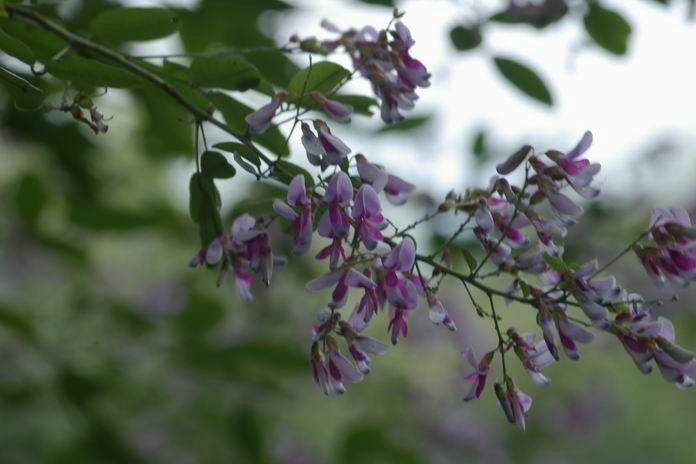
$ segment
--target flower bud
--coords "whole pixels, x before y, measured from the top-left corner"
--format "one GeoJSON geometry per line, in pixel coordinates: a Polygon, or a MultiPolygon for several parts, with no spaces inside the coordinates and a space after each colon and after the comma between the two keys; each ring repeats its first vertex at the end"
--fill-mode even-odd
{"type": "Polygon", "coordinates": [[[525,145],[511,155],[503,162],[496,166],[496,170],[499,174],[504,175],[508,174],[512,172],[518,167],[522,164],[527,157],[534,149],[529,145],[525,145]]]}

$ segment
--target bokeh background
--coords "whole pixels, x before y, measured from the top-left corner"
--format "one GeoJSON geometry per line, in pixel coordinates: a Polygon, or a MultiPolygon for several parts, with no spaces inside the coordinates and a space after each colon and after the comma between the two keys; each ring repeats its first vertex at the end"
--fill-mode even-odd
{"type": "MultiPolygon", "coordinates": [[[[112,118],[108,135],[97,137],[64,114],[27,112],[12,85],[0,82],[0,463],[446,463],[692,462],[696,453],[696,401],[693,391],[678,391],[657,374],[641,375],[615,339],[599,334],[577,364],[564,359],[546,370],[553,384],[538,390],[515,365],[512,372],[521,389],[535,397],[525,434],[507,425],[490,390],[477,402],[464,404],[466,365],[459,355],[465,346],[488,350],[494,345],[494,328],[477,316],[459,286],[446,286],[440,295],[460,327],[454,334],[431,324],[423,306],[412,315],[409,337],[373,361],[373,373],[341,397],[325,397],[312,383],[307,359],[311,327],[327,296],[304,291],[304,283],[324,270],[309,257],[293,260],[289,268],[275,272],[272,289],[255,288],[256,302],[242,305],[229,284],[216,289],[214,273],[186,267],[198,246],[197,231],[188,218],[188,178],[191,173],[192,130],[183,113],[159,93],[112,91],[97,100],[101,111],[112,118]]],[[[590,158],[604,164],[599,179],[603,194],[568,236],[567,256],[575,262],[611,256],[645,228],[651,207],[681,205],[696,213],[692,175],[696,168],[696,70],[691,57],[696,34],[688,0],[562,1],[413,0],[396,2],[417,42],[412,52],[433,72],[432,83],[405,124],[385,130],[378,117],[355,117],[355,125],[334,129],[351,147],[420,186],[410,206],[389,213],[404,225],[428,210],[448,191],[486,185],[496,163],[524,143],[567,151],[587,128],[596,135],[590,158]],[[528,96],[495,68],[494,57],[513,58],[535,72],[551,97],[528,96]],[[587,10],[599,7],[612,13],[587,22],[587,10]]],[[[292,34],[326,36],[318,24],[325,17],[342,27],[385,26],[391,16],[392,1],[286,0],[126,1],[72,0],[48,3],[79,33],[94,13],[120,4],[172,7],[182,19],[181,32],[169,38],[128,48],[133,55],[204,51],[217,47],[250,48],[284,44],[292,34]]],[[[696,317],[691,290],[653,287],[631,256],[613,268],[622,285],[649,298],[682,296],[658,309],[674,321],[681,345],[696,348],[696,317]]],[[[283,195],[278,185],[257,183],[242,174],[220,184],[227,221],[243,211],[268,212],[270,197],[283,195]]],[[[435,246],[458,225],[452,218],[433,221],[417,233],[422,246],[435,246]]],[[[501,310],[505,325],[537,331],[531,310],[513,305],[501,310]]],[[[304,54],[267,62],[281,83],[308,62],[304,54]]],[[[372,324],[370,335],[387,341],[385,314],[372,324]]],[[[249,92],[237,97],[254,106],[267,97],[249,92]]],[[[1,65],[20,71],[22,64],[0,52],[1,65]]],[[[305,164],[302,148],[294,140],[292,161],[305,164]]],[[[277,233],[273,245],[288,255],[287,240],[277,233]]],[[[222,133],[207,129],[211,143],[227,140],[222,133]]],[[[455,246],[478,250],[471,240],[464,239],[455,246]]],[[[357,92],[368,89],[363,82],[349,84],[357,92]]]]}

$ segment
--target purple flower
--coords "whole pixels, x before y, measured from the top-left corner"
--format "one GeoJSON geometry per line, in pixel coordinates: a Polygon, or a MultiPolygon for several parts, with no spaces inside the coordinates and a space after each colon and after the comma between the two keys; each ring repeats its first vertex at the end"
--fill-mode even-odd
{"type": "Polygon", "coordinates": [[[456,325],[452,319],[449,313],[445,308],[441,302],[433,295],[428,294],[429,312],[429,317],[432,322],[437,325],[441,323],[451,331],[456,331],[457,329],[456,325]]]}
{"type": "Polygon", "coordinates": [[[696,278],[696,230],[692,225],[688,214],[683,208],[674,208],[667,210],[660,208],[654,208],[651,214],[649,238],[653,240],[655,246],[647,246],[635,245],[633,248],[650,277],[660,286],[667,279],[676,284],[686,286],[696,278]]]}
{"type": "Polygon", "coordinates": [[[318,138],[324,153],[326,162],[330,165],[339,165],[342,161],[351,151],[340,139],[332,134],[328,126],[322,120],[314,120],[314,126],[318,134],[318,138]]]}
{"type": "Polygon", "coordinates": [[[367,375],[370,371],[371,360],[368,354],[375,354],[379,355],[384,353],[387,349],[387,345],[373,338],[358,334],[354,327],[352,327],[348,322],[340,321],[341,333],[345,338],[348,343],[350,353],[355,362],[358,369],[362,374],[367,375]]]}
{"type": "Polygon", "coordinates": [[[272,97],[271,102],[263,106],[245,117],[245,120],[249,126],[249,129],[252,134],[259,134],[264,132],[269,127],[276,112],[281,103],[287,98],[287,92],[281,92],[272,97]]]}
{"type": "Polygon", "coordinates": [[[586,159],[577,159],[588,150],[594,140],[591,131],[586,131],[581,139],[574,148],[564,155],[559,156],[557,152],[546,153],[564,172],[566,178],[571,187],[579,194],[585,198],[594,198],[599,194],[599,190],[590,186],[596,174],[600,171],[601,167],[600,163],[591,163],[586,159]]]}
{"type": "Polygon", "coordinates": [[[384,187],[384,191],[388,201],[396,206],[404,204],[408,199],[407,195],[415,190],[415,186],[397,176],[389,174],[387,182],[384,187]]]}
{"type": "Polygon", "coordinates": [[[516,329],[512,328],[508,330],[508,334],[512,341],[515,353],[518,357],[534,383],[539,386],[547,386],[551,381],[539,371],[554,362],[555,358],[548,349],[548,343],[544,340],[534,344],[535,334],[531,333],[525,334],[520,334],[516,329]]]}
{"type": "Polygon", "coordinates": [[[362,273],[350,268],[346,268],[329,272],[309,282],[306,286],[308,290],[315,291],[321,290],[335,285],[329,306],[335,309],[344,305],[346,300],[349,287],[360,288],[375,288],[376,284],[368,277],[362,273]]]}
{"type": "Polygon", "coordinates": [[[388,181],[388,175],[383,167],[369,162],[363,154],[356,154],[355,158],[358,172],[360,177],[363,182],[371,185],[375,192],[380,193],[384,188],[388,181]]]}
{"type": "Polygon", "coordinates": [[[475,370],[465,376],[465,380],[473,382],[466,396],[464,397],[464,401],[470,401],[476,398],[479,398],[483,391],[486,383],[487,376],[489,372],[491,363],[496,351],[494,350],[489,352],[479,361],[472,348],[468,348],[461,354],[475,370]]]}
{"type": "Polygon", "coordinates": [[[353,107],[349,105],[341,103],[337,101],[328,99],[319,92],[313,91],[309,95],[316,100],[324,111],[328,114],[335,120],[340,123],[349,123],[351,119],[351,115],[353,111],[353,107]]]}
{"type": "Polygon", "coordinates": [[[273,208],[276,213],[285,218],[292,221],[291,227],[293,248],[293,254],[297,256],[305,254],[308,251],[311,244],[313,219],[310,198],[306,191],[304,176],[300,174],[294,177],[289,185],[287,196],[287,200],[290,205],[301,208],[299,213],[294,210],[287,204],[279,200],[274,200],[273,208]]]}
{"type": "Polygon", "coordinates": [[[353,197],[353,187],[350,179],[343,171],[338,171],[330,180],[322,200],[328,204],[328,210],[321,216],[318,230],[319,235],[329,238],[342,238],[347,235],[350,225],[350,220],[343,207],[348,205],[353,197]]]}
{"type": "Polygon", "coordinates": [[[593,334],[589,332],[580,326],[567,319],[566,315],[561,313],[558,322],[559,337],[564,351],[569,359],[576,360],[580,358],[576,348],[576,342],[586,344],[591,342],[594,338],[593,334]]]}
{"type": "Polygon", "coordinates": [[[369,250],[374,250],[379,242],[384,238],[379,229],[383,228],[384,221],[378,196],[371,186],[365,184],[360,187],[355,196],[355,200],[352,212],[352,216],[356,224],[356,230],[365,246],[369,250]]]}
{"type": "Polygon", "coordinates": [[[394,247],[390,253],[384,260],[384,268],[391,271],[399,271],[407,273],[411,271],[415,262],[416,252],[415,245],[409,237],[405,237],[399,244],[394,247]]]}
{"type": "Polygon", "coordinates": [[[531,407],[532,403],[532,398],[516,388],[512,380],[508,378],[506,381],[506,388],[504,391],[502,383],[496,383],[494,387],[499,403],[505,414],[509,422],[517,427],[521,431],[525,430],[527,418],[527,413],[531,407]]]}

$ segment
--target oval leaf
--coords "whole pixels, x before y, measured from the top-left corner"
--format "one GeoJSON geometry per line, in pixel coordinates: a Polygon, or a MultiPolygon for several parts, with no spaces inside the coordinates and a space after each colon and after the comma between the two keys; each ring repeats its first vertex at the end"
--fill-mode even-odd
{"type": "Polygon", "coordinates": [[[29,65],[33,64],[35,60],[35,56],[31,48],[21,41],[15,38],[10,36],[0,29],[0,50],[29,65]]]}
{"type": "Polygon", "coordinates": [[[482,43],[482,37],[478,27],[467,27],[459,25],[450,30],[450,37],[451,41],[457,50],[462,51],[472,50],[482,43]]]}
{"type": "Polygon", "coordinates": [[[495,57],[494,62],[498,70],[502,75],[506,79],[525,94],[539,101],[548,105],[553,105],[552,97],[546,85],[536,72],[524,65],[516,61],[502,57],[495,57]]]}
{"type": "Polygon", "coordinates": [[[116,8],[100,13],[90,24],[90,32],[98,39],[117,43],[131,41],[148,41],[163,38],[176,32],[179,27],[179,19],[173,12],[166,9],[156,8],[116,8]]]}
{"type": "Polygon", "coordinates": [[[213,151],[205,151],[201,157],[201,168],[203,175],[205,175],[213,178],[226,179],[233,177],[236,173],[235,169],[226,159],[221,153],[213,151]]]}
{"type": "MultiPolygon", "coordinates": [[[[287,91],[297,100],[304,90],[304,96],[313,91],[319,92],[325,95],[333,91],[342,80],[350,76],[350,72],[341,65],[327,61],[323,61],[301,70],[294,75],[287,87],[287,91]]],[[[305,97],[303,101],[309,98],[305,97]]]]}
{"type": "Polygon", "coordinates": [[[191,78],[193,83],[198,86],[231,90],[244,91],[258,86],[260,82],[260,76],[258,70],[247,61],[242,58],[229,56],[223,56],[219,57],[204,57],[195,59],[191,65],[191,78]]]}
{"type": "Polygon", "coordinates": [[[305,177],[305,182],[307,186],[313,186],[314,182],[311,174],[303,168],[293,163],[284,160],[280,160],[275,163],[271,176],[274,178],[287,185],[296,175],[301,174],[305,177]]]}
{"type": "Polygon", "coordinates": [[[628,47],[628,39],[631,33],[631,26],[620,14],[612,10],[607,9],[596,3],[593,2],[589,4],[589,9],[587,14],[584,18],[584,25],[586,30],[592,39],[600,46],[611,53],[618,55],[624,55],[628,47]]]}

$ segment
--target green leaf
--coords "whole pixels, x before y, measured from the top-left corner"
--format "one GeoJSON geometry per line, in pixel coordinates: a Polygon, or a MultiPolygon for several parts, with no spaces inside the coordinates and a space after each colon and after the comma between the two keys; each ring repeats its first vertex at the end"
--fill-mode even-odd
{"type": "Polygon", "coordinates": [[[33,225],[36,222],[41,212],[44,208],[48,200],[48,195],[42,182],[36,175],[30,174],[25,174],[19,181],[15,199],[15,208],[25,221],[33,225]]]}
{"type": "Polygon", "coordinates": [[[301,70],[296,73],[290,81],[287,87],[287,91],[291,94],[290,102],[297,103],[304,89],[304,96],[302,100],[299,104],[304,105],[312,101],[308,94],[313,91],[326,95],[333,91],[342,80],[348,77],[351,73],[341,65],[328,61],[323,61],[301,70]]]}
{"type": "Polygon", "coordinates": [[[203,205],[207,203],[216,204],[219,206],[219,195],[215,186],[212,178],[195,172],[190,179],[189,188],[190,197],[189,206],[190,215],[193,221],[198,224],[201,222],[202,212],[203,205]]]}
{"type": "Polygon", "coordinates": [[[189,210],[192,220],[199,225],[199,233],[202,246],[206,246],[222,233],[222,220],[220,215],[221,197],[212,177],[194,172],[190,180],[189,187],[190,196],[189,203],[189,210]]]}
{"type": "Polygon", "coordinates": [[[271,174],[272,177],[287,185],[296,175],[300,174],[304,175],[306,184],[309,188],[315,184],[311,174],[303,168],[293,163],[283,160],[278,160],[275,164],[271,174]]]}
{"type": "Polygon", "coordinates": [[[260,178],[260,171],[261,161],[259,157],[255,152],[245,145],[233,142],[225,142],[214,145],[214,148],[218,148],[218,149],[233,153],[235,161],[241,168],[253,175],[258,179],[260,178]]]}
{"type": "Polygon", "coordinates": [[[584,18],[584,25],[586,30],[592,39],[600,46],[611,53],[618,55],[623,55],[627,52],[628,44],[628,40],[631,33],[631,27],[624,17],[615,11],[605,8],[599,4],[594,2],[590,2],[588,12],[584,18]]]}
{"type": "Polygon", "coordinates": [[[235,169],[226,159],[221,153],[213,151],[205,151],[201,157],[201,169],[203,175],[219,179],[227,179],[233,177],[236,173],[235,169]]]}
{"type": "Polygon", "coordinates": [[[482,41],[482,37],[478,27],[467,27],[459,25],[450,30],[450,39],[457,50],[462,51],[472,50],[480,45],[482,41]]]}
{"type": "MultiPolygon", "coordinates": [[[[228,125],[240,132],[246,133],[249,128],[244,118],[255,110],[226,94],[218,92],[214,92],[208,95],[210,99],[223,116],[228,125]]],[[[289,155],[289,149],[286,143],[286,139],[276,126],[271,126],[262,134],[254,135],[250,135],[251,139],[280,157],[289,155]]]]}
{"type": "Polygon", "coordinates": [[[527,95],[539,101],[548,105],[553,105],[552,97],[546,85],[536,72],[525,65],[511,59],[502,57],[495,57],[494,62],[496,67],[503,77],[520,90],[527,95]]]}
{"type": "Polygon", "coordinates": [[[461,250],[464,257],[471,272],[474,272],[477,268],[478,264],[476,259],[470,251],[465,248],[462,248],[461,250]]]}
{"type": "Polygon", "coordinates": [[[430,122],[432,118],[432,115],[423,115],[421,116],[412,116],[398,122],[384,126],[378,129],[376,133],[385,133],[407,131],[411,131],[415,129],[421,129],[427,126],[430,122]]]}
{"type": "Polygon", "coordinates": [[[26,21],[20,21],[16,19],[0,18],[0,25],[6,34],[19,40],[28,46],[38,58],[44,61],[48,61],[67,46],[65,42],[53,34],[33,24],[26,21]]]}
{"type": "Polygon", "coordinates": [[[90,24],[89,29],[95,38],[116,43],[131,41],[146,41],[158,39],[168,36],[176,32],[179,27],[179,20],[175,13],[166,9],[156,8],[116,8],[100,13],[90,24]]]}
{"type": "Polygon", "coordinates": [[[260,76],[258,71],[254,66],[244,59],[239,57],[225,56],[218,57],[208,57],[196,58],[191,65],[191,79],[194,84],[202,87],[219,88],[230,90],[243,91],[257,87],[260,82],[260,76]]]}
{"type": "Polygon", "coordinates": [[[481,163],[487,160],[489,152],[486,131],[482,130],[478,130],[472,142],[471,150],[477,161],[481,163]]]}
{"type": "Polygon", "coordinates": [[[29,65],[33,64],[36,60],[35,56],[30,47],[20,40],[13,37],[4,32],[4,30],[0,29],[0,50],[29,65]]]}
{"type": "Polygon", "coordinates": [[[248,147],[244,144],[233,142],[223,142],[214,145],[214,148],[240,155],[240,156],[253,164],[254,166],[259,167],[261,166],[261,161],[258,155],[248,147]]]}
{"type": "Polygon", "coordinates": [[[562,257],[557,257],[544,253],[543,258],[546,263],[550,267],[554,270],[561,273],[567,270],[567,266],[564,261],[562,257]]]}
{"type": "Polygon", "coordinates": [[[140,78],[123,69],[108,65],[92,59],[83,58],[72,54],[63,57],[59,60],[46,61],[46,68],[48,72],[59,79],[68,80],[74,83],[98,87],[125,88],[129,88],[137,85],[142,82],[140,78]]]}
{"type": "Polygon", "coordinates": [[[30,82],[21,76],[1,66],[0,67],[0,80],[5,81],[14,86],[18,88],[23,92],[34,92],[38,93],[43,92],[39,88],[35,86],[30,82]]]}

